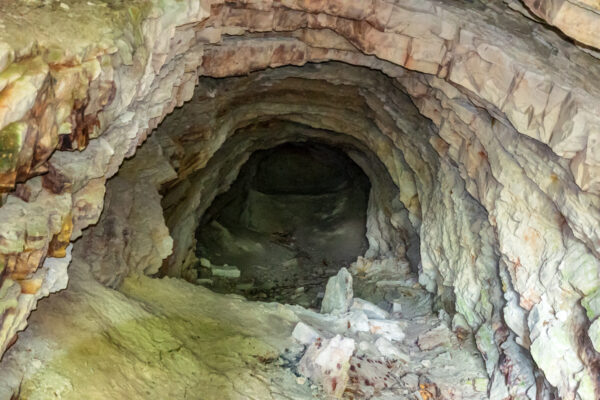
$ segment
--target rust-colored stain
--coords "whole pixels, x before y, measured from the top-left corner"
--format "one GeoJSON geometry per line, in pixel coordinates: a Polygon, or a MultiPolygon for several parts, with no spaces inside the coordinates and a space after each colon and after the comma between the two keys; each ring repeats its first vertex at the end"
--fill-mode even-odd
{"type": "Polygon", "coordinates": [[[53,237],[49,245],[48,252],[48,256],[58,258],[62,258],[66,256],[66,250],[70,242],[71,235],[73,230],[73,222],[72,215],[69,213],[64,219],[62,224],[61,231],[53,237]]]}

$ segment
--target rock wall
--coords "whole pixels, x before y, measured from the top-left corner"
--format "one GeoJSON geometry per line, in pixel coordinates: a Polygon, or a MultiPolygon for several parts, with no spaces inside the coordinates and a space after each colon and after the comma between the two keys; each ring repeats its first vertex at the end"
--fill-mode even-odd
{"type": "MultiPolygon", "coordinates": [[[[291,64],[337,61],[381,71],[377,78],[364,71],[332,77],[318,68],[303,74],[302,79],[317,81],[320,74],[333,85],[286,102],[286,92],[295,88],[282,84],[277,102],[234,103],[213,87],[199,87],[225,111],[206,116],[208,125],[188,126],[184,141],[161,142],[157,154],[164,154],[169,162],[156,169],[161,178],[122,173],[110,186],[135,188],[130,193],[109,194],[108,200],[134,212],[141,198],[158,201],[160,188],[186,191],[187,178],[201,171],[229,136],[253,123],[281,119],[352,137],[381,161],[399,190],[396,207],[385,212],[385,219],[405,230],[404,247],[420,239],[420,281],[475,331],[492,380],[491,390],[497,397],[551,398],[554,390],[562,398],[594,399],[600,397],[600,303],[599,224],[600,68],[595,55],[598,14],[594,2],[525,2],[534,12],[586,46],[583,51],[547,28],[500,4],[482,2],[409,1],[398,4],[382,0],[309,2],[303,0],[216,2],[138,2],[119,5],[74,1],[60,3],[17,2],[0,6],[0,122],[2,206],[0,210],[0,263],[2,267],[0,350],[6,350],[39,298],[63,286],[48,283],[66,280],[65,268],[44,267],[69,254],[67,245],[101,217],[106,182],[168,113],[191,98],[199,75],[224,77],[291,64]],[[407,106],[407,95],[427,121],[407,106]],[[23,25],[34,27],[30,35],[22,35],[23,25]]],[[[156,207],[149,214],[107,211],[90,239],[98,261],[96,275],[107,284],[117,284],[127,273],[153,273],[172,246],[156,207]],[[112,219],[121,230],[151,215],[153,239],[121,255],[128,266],[117,274],[102,269],[104,247],[92,239],[112,219]],[[147,252],[154,255],[148,259],[125,256],[147,252]]],[[[191,244],[176,240],[187,229],[193,229],[197,216],[169,211],[169,198],[163,200],[175,250],[164,269],[177,276],[191,244]]],[[[260,97],[250,79],[239,86],[260,97]]],[[[184,195],[196,207],[203,199],[184,195]]],[[[224,179],[216,173],[213,187],[224,179]]],[[[273,79],[266,73],[255,79],[273,79]]]]}

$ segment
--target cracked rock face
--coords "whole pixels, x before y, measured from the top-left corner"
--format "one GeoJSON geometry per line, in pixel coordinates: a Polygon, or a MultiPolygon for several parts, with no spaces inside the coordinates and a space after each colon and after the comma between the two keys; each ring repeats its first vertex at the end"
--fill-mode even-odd
{"type": "Polygon", "coordinates": [[[252,152],[288,142],[315,140],[343,149],[370,178],[371,188],[367,219],[368,252],[359,268],[382,271],[389,282],[398,274],[398,264],[386,265],[382,257],[406,259],[406,267],[419,273],[419,281],[462,328],[471,330],[487,365],[490,398],[536,398],[597,399],[600,395],[600,138],[599,6],[595,1],[454,2],[446,1],[183,1],[89,2],[73,0],[61,2],[20,1],[0,4],[0,270],[0,349],[3,353],[13,343],[38,299],[66,286],[71,241],[81,237],[87,251],[81,256],[98,282],[117,288],[132,275],[167,275],[192,280],[194,230],[214,198],[229,187],[252,152]],[[576,42],[568,41],[545,23],[556,27],[576,42]]]}

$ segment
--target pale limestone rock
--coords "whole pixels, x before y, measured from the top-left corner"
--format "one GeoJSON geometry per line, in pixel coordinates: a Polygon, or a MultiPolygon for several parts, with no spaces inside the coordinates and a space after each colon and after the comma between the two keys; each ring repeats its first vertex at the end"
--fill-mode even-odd
{"type": "MultiPolygon", "coordinates": [[[[47,159],[52,170],[43,177],[46,189],[24,201],[25,193],[7,195],[0,210],[0,247],[2,255],[30,273],[41,266],[46,248],[71,214],[75,237],[95,219],[102,206],[102,184],[170,110],[191,98],[197,73],[223,77],[272,66],[337,60],[382,71],[394,79],[381,84],[361,72],[353,80],[342,74],[332,76],[339,84],[359,87],[358,92],[333,98],[326,107],[260,102],[226,114],[219,121],[232,121],[218,126],[208,111],[204,132],[187,132],[206,139],[172,143],[180,181],[204,166],[231,132],[258,119],[285,115],[313,128],[348,134],[372,150],[385,166],[396,187],[411,226],[401,225],[402,234],[387,235],[387,208],[374,203],[369,219],[371,249],[393,252],[408,245],[392,246],[391,242],[417,240],[422,251],[421,282],[443,301],[456,301],[456,308],[478,334],[491,374],[501,380],[513,381],[494,373],[505,351],[494,333],[510,329],[524,346],[532,345],[536,363],[554,382],[561,396],[589,398],[591,360],[571,360],[583,353],[575,334],[599,317],[593,299],[598,289],[598,187],[598,67],[594,60],[541,26],[500,8],[428,1],[406,4],[343,2],[254,2],[210,7],[202,2],[163,2],[132,10],[124,5],[92,13],[88,4],[69,2],[69,12],[19,3],[3,5],[0,22],[0,126],[14,119],[16,129],[2,130],[2,136],[18,132],[19,144],[9,156],[15,163],[2,172],[2,190],[41,172],[47,159]],[[400,84],[432,125],[415,123],[406,104],[392,88],[400,84]],[[17,5],[35,30],[23,36],[21,22],[7,17],[17,5]],[[556,341],[567,356],[564,363],[559,353],[541,355],[539,350],[556,341]],[[350,98],[364,99],[364,105],[346,103],[349,113],[331,106],[350,98]],[[590,305],[582,319],[575,310],[579,301],[590,305]],[[269,39],[242,36],[253,31],[269,32],[269,39]],[[506,309],[506,327],[497,312],[506,309]],[[126,27],[120,21],[130,21],[129,15],[139,16],[126,27]],[[37,53],[56,57],[51,64],[37,53]],[[83,99],[89,102],[85,109],[77,110],[83,99]],[[391,63],[416,70],[410,72],[391,63]]],[[[180,266],[192,247],[198,209],[227,184],[237,168],[214,169],[206,180],[155,230],[157,241],[142,237],[139,245],[132,244],[134,271],[152,273],[170,251],[167,225],[177,242],[169,273],[182,277],[180,266]]],[[[582,43],[597,47],[597,5],[590,0],[525,2],[536,14],[582,43]]],[[[4,320],[0,332],[3,350],[25,320],[4,320]]],[[[28,310],[36,306],[17,290],[7,290],[3,310],[23,303],[28,310]]],[[[6,274],[1,288],[13,287],[16,277],[6,274]]],[[[131,268],[128,262],[115,276],[125,276],[131,268]]],[[[115,265],[100,275],[109,280],[115,265]]],[[[156,207],[160,199],[155,193],[152,197],[156,207]]],[[[243,159],[244,149],[234,154],[243,159]]]]}
{"type": "Polygon", "coordinates": [[[354,297],[350,310],[359,310],[365,313],[367,317],[375,319],[385,319],[389,317],[389,313],[372,303],[362,299],[354,297]]]}
{"type": "Polygon", "coordinates": [[[241,271],[237,267],[225,265],[223,266],[211,265],[211,272],[213,276],[235,279],[241,277],[241,271]]]}
{"type": "Polygon", "coordinates": [[[316,341],[316,340],[322,336],[317,330],[306,324],[302,322],[298,322],[298,323],[292,332],[292,337],[300,343],[305,345],[309,345],[316,341]]]}
{"type": "Polygon", "coordinates": [[[369,322],[369,328],[370,332],[374,335],[378,335],[388,340],[393,341],[398,341],[400,342],[404,339],[405,335],[400,323],[397,321],[392,320],[370,319],[369,322]]]}
{"type": "Polygon", "coordinates": [[[345,316],[347,322],[348,330],[353,333],[360,332],[368,332],[370,328],[368,316],[365,312],[358,310],[353,310],[345,316]]]}
{"type": "Polygon", "coordinates": [[[324,388],[325,392],[335,398],[341,398],[348,382],[348,371],[350,367],[349,361],[355,349],[355,343],[353,339],[346,338],[336,335],[335,337],[317,342],[310,346],[300,361],[299,368],[299,372],[313,381],[319,383],[324,388]]]}
{"type": "Polygon", "coordinates": [[[321,309],[321,313],[338,314],[342,314],[348,311],[352,303],[353,295],[353,278],[346,268],[341,268],[336,276],[329,278],[326,288],[325,295],[322,302],[321,309]]]}

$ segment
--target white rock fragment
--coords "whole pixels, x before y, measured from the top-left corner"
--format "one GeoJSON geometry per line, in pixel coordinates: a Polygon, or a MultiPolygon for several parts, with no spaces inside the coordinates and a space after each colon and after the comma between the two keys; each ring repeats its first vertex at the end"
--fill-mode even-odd
{"type": "Polygon", "coordinates": [[[353,311],[347,315],[347,329],[354,333],[357,332],[368,332],[370,329],[368,316],[364,312],[360,311],[353,311]]]}
{"type": "Polygon", "coordinates": [[[351,275],[346,268],[341,268],[337,275],[329,278],[326,288],[325,294],[322,302],[321,311],[323,313],[342,314],[347,312],[352,303],[353,291],[353,280],[351,275]]]}
{"type": "Polygon", "coordinates": [[[310,326],[300,321],[295,327],[292,333],[292,337],[300,343],[307,345],[315,342],[318,338],[323,336],[317,330],[310,326]]]}
{"type": "Polygon", "coordinates": [[[211,270],[213,276],[216,276],[226,278],[233,278],[231,279],[239,278],[241,274],[240,270],[237,267],[233,266],[223,265],[225,266],[213,266],[211,270]]]}
{"type": "Polygon", "coordinates": [[[200,260],[200,265],[205,268],[211,268],[211,261],[206,258],[201,257],[199,260],[200,260]]]}
{"type": "Polygon", "coordinates": [[[394,301],[392,304],[392,313],[397,314],[397,313],[401,313],[402,309],[402,306],[400,302],[398,302],[394,301]]]}
{"type": "Polygon", "coordinates": [[[394,341],[401,341],[406,337],[398,321],[388,320],[373,319],[369,321],[370,332],[373,334],[379,335],[389,340],[394,341]]]}
{"type": "Polygon", "coordinates": [[[299,372],[313,381],[321,385],[326,393],[333,398],[341,398],[345,390],[349,378],[348,373],[350,365],[349,361],[355,349],[355,344],[354,340],[337,335],[333,338],[315,342],[308,349],[300,361],[299,366],[299,372]]]}
{"type": "Polygon", "coordinates": [[[375,345],[370,341],[363,340],[358,344],[358,348],[361,353],[369,357],[376,357],[381,356],[381,354],[375,345]]]}
{"type": "Polygon", "coordinates": [[[370,302],[359,298],[354,298],[351,308],[351,310],[359,310],[365,313],[368,318],[379,319],[384,319],[389,318],[389,313],[381,308],[370,302]]]}
{"type": "Polygon", "coordinates": [[[383,355],[386,359],[393,360],[399,360],[403,361],[407,363],[411,360],[410,356],[406,354],[401,351],[391,342],[384,337],[380,337],[380,338],[376,340],[375,345],[381,355],[383,355]]]}

